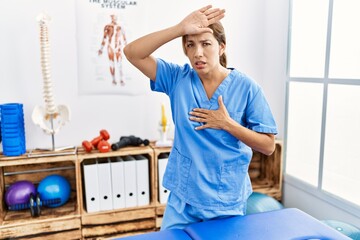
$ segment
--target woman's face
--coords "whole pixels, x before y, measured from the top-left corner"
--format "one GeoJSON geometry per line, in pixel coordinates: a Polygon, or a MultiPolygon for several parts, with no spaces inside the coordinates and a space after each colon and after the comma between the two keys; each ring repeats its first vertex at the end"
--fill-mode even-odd
{"type": "Polygon", "coordinates": [[[219,44],[215,38],[212,33],[201,33],[203,34],[191,35],[187,36],[185,43],[185,50],[186,54],[190,61],[193,68],[200,74],[205,74],[210,72],[215,69],[218,69],[220,65],[219,58],[224,52],[225,46],[224,44],[219,44]]]}

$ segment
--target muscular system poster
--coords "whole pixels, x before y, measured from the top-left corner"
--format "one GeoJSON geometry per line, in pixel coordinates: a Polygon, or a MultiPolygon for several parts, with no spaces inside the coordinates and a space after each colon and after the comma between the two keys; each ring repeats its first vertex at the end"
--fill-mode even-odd
{"type": "Polygon", "coordinates": [[[78,61],[78,70],[79,94],[114,94],[135,95],[142,94],[148,86],[148,82],[142,74],[129,63],[123,53],[123,48],[129,42],[143,34],[147,17],[146,7],[143,0],[128,1],[112,0],[78,0],[76,3],[76,19],[77,23],[76,33],[78,61]]]}

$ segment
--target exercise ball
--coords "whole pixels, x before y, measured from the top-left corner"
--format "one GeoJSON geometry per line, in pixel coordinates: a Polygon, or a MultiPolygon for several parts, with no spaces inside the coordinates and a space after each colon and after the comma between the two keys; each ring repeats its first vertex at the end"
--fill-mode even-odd
{"type": "Polygon", "coordinates": [[[336,220],[323,220],[320,222],[322,222],[334,229],[347,236],[354,240],[360,240],[360,229],[351,224],[336,220]]]}
{"type": "Polygon", "coordinates": [[[36,195],[36,189],[34,185],[34,184],[29,181],[24,180],[22,181],[18,181],[10,185],[6,191],[5,196],[5,201],[8,207],[9,206],[19,204],[29,203],[30,195],[31,193],[35,195],[36,195]]]}
{"type": "Polygon", "coordinates": [[[64,177],[63,176],[54,174],[55,175],[50,175],[41,180],[38,186],[37,190],[40,195],[40,196],[41,201],[49,200],[60,199],[60,202],[58,203],[48,205],[48,207],[58,207],[63,205],[67,202],[70,197],[71,189],[69,181],[64,177]]]}
{"type": "Polygon", "coordinates": [[[265,194],[257,192],[253,192],[250,196],[247,201],[247,207],[246,214],[251,214],[255,213],[264,212],[275,210],[278,210],[284,208],[283,205],[274,198],[265,194]]]}

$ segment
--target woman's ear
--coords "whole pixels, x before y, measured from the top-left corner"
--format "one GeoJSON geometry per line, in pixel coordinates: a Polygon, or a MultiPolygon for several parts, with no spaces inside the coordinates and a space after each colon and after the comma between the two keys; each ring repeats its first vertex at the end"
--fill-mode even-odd
{"type": "Polygon", "coordinates": [[[219,46],[219,56],[222,56],[224,54],[226,47],[227,46],[223,43],[222,42],[219,46]]]}

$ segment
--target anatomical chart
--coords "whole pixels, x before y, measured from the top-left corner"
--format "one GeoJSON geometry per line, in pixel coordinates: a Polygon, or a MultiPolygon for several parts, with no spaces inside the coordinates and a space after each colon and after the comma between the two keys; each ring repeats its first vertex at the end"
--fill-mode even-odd
{"type": "Polygon", "coordinates": [[[129,63],[123,53],[123,49],[128,43],[144,34],[146,30],[146,22],[148,13],[148,9],[143,0],[131,1],[107,0],[80,0],[76,2],[76,34],[78,54],[78,72],[79,94],[113,94],[136,95],[141,94],[147,90],[149,82],[144,80],[145,76],[129,63]]]}

